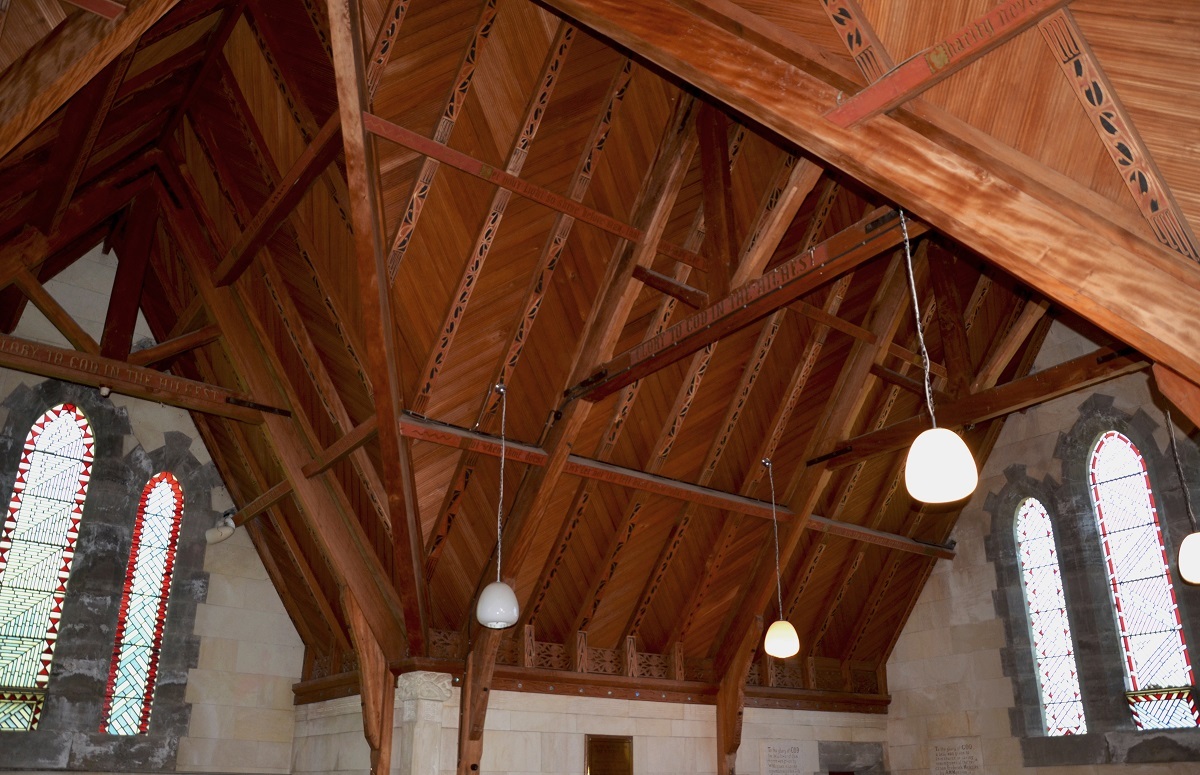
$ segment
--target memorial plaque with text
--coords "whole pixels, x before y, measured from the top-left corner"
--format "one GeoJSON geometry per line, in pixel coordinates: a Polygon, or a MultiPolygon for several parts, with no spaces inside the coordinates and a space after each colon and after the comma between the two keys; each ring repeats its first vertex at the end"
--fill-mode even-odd
{"type": "Polygon", "coordinates": [[[929,755],[930,775],[978,775],[983,772],[981,745],[979,736],[966,738],[950,738],[936,741],[931,744],[929,755]]]}

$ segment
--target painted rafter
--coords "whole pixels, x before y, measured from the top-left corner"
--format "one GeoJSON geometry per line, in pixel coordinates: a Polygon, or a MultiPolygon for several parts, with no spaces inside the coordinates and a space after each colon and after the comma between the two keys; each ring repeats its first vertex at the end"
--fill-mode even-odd
{"type": "Polygon", "coordinates": [[[1200,261],[1200,244],[1122,103],[1070,11],[1063,7],[1039,24],[1040,31],[1136,203],[1160,243],[1195,261],[1200,261]]]}
{"type": "MultiPolygon", "coordinates": [[[[626,223],[546,188],[518,178],[483,161],[372,114],[364,114],[364,121],[369,131],[384,139],[394,142],[437,162],[439,166],[445,164],[491,184],[501,187],[560,213],[568,214],[580,221],[593,225],[622,239],[638,242],[646,238],[643,232],[634,225],[626,223]]],[[[693,251],[666,241],[659,241],[657,251],[675,260],[703,270],[707,269],[707,260],[693,251]]],[[[404,222],[409,238],[415,225],[404,222]]]]}
{"type": "MultiPolygon", "coordinates": [[[[522,614],[522,622],[533,623],[540,612],[560,568],[560,564],[578,528],[585,518],[596,490],[595,482],[587,481],[578,486],[568,511],[569,517],[563,521],[553,549],[547,557],[535,588],[534,599],[522,614]]],[[[640,392],[640,382],[624,389],[612,409],[608,423],[593,454],[598,461],[609,459],[626,427],[626,421],[640,392]]],[[[683,381],[682,397],[678,397],[657,442],[658,447],[673,440],[671,417],[681,421],[680,410],[685,414],[694,392],[685,388],[690,384],[696,387],[708,363],[707,353],[702,353],[692,363],[683,381]]],[[[611,569],[611,560],[623,545],[621,535],[627,535],[636,524],[633,520],[645,501],[634,496],[621,520],[607,554],[609,563],[602,562],[598,567],[611,569]]],[[[656,336],[667,327],[676,307],[675,297],[664,296],[659,301],[648,323],[644,339],[656,336]]],[[[704,240],[704,211],[702,207],[695,214],[684,245],[684,249],[695,250],[704,240]]],[[[607,583],[597,580],[583,600],[575,621],[579,622],[586,614],[584,608],[591,599],[593,613],[598,603],[598,592],[607,583]]],[[[730,158],[735,162],[740,157],[741,139],[736,133],[730,140],[730,158]]],[[[688,278],[692,268],[685,264],[677,264],[673,279],[682,282],[688,278]]],[[[634,280],[640,276],[635,266],[634,280]]],[[[583,626],[577,626],[574,631],[583,631],[583,626]]]]}
{"type": "MultiPolygon", "coordinates": [[[[869,392],[867,388],[873,380],[870,369],[884,343],[892,340],[908,301],[902,291],[904,279],[899,257],[892,257],[881,280],[870,310],[868,327],[878,339],[874,346],[858,340],[854,343],[806,446],[806,452],[800,459],[808,459],[813,451],[823,448],[830,439],[843,436],[858,416],[869,392]]],[[[751,625],[753,618],[766,610],[775,586],[775,566],[762,561],[754,571],[749,581],[742,585],[743,595],[724,629],[726,634],[716,651],[714,669],[724,681],[729,666],[739,664],[748,644],[751,654],[757,644],[743,642],[742,635],[751,625]]],[[[802,534],[803,527],[829,481],[831,473],[825,463],[807,467],[802,466],[784,488],[782,499],[799,517],[780,530],[779,555],[781,567],[790,566],[802,534]]]]}
{"type": "Polygon", "coordinates": [[[410,4],[410,0],[390,0],[384,12],[369,55],[366,75],[368,100],[372,101],[394,49],[396,41],[410,4]]]}
{"type": "MultiPolygon", "coordinates": [[[[411,408],[416,414],[423,414],[449,356],[454,340],[469,306],[470,300],[500,227],[512,193],[501,186],[495,191],[481,227],[474,240],[458,285],[454,291],[432,348],[425,360],[411,408]]],[[[536,136],[576,34],[575,28],[563,22],[559,26],[543,64],[537,87],[527,103],[520,131],[511,146],[506,162],[505,173],[519,177],[531,145],[536,136]]]]}
{"type": "Polygon", "coordinates": [[[1001,4],[932,45],[892,68],[865,88],[849,98],[839,100],[837,106],[825,114],[829,120],[840,127],[849,127],[870,117],[892,109],[912,99],[1034,25],[1056,10],[1066,5],[1071,0],[1028,0],[1019,4],[1001,4]]]}
{"type": "MultiPolygon", "coordinates": [[[[763,437],[752,460],[772,459],[805,389],[830,331],[828,325],[817,325],[799,357],[783,394],[784,398],[774,412],[768,431],[763,437]]],[[[726,517],[721,533],[707,559],[699,581],[692,586],[692,592],[668,640],[668,644],[673,645],[682,642],[725,560],[741,526],[741,519],[732,514],[726,517]]],[[[801,246],[812,246],[830,216],[841,187],[833,180],[827,182],[819,197],[801,246]]],[[[826,313],[835,316],[843,302],[853,273],[844,276],[829,287],[823,307],[826,313]]],[[[740,487],[739,494],[749,497],[753,495],[762,479],[763,471],[762,466],[753,466],[740,487]]]]}
{"type": "MultiPolygon", "coordinates": [[[[978,252],[1050,298],[1065,300],[1074,311],[1124,341],[1191,378],[1200,379],[1200,274],[1190,262],[1125,228],[1126,217],[1107,218],[1111,209],[1088,196],[1068,200],[1051,192],[1041,171],[1015,167],[1013,156],[969,132],[963,152],[938,143],[885,113],[845,130],[819,118],[835,104],[840,85],[845,83],[843,68],[795,36],[724,0],[688,0],[687,5],[652,0],[633,14],[614,0],[552,0],[552,6],[649,58],[731,106],[751,116],[913,212],[950,237],[978,252]],[[1159,292],[1164,286],[1178,289],[1167,299],[1159,292]]],[[[913,105],[927,123],[950,124],[943,114],[913,105]]],[[[1083,188],[1066,182],[1064,192],[1083,188]]]]}
{"type": "MultiPolygon", "coordinates": [[[[259,49],[305,142],[310,143],[318,134],[322,125],[313,114],[294,73],[282,65],[278,53],[286,50],[287,42],[279,39],[278,29],[271,24],[261,0],[254,0],[248,6],[249,12],[245,17],[250,31],[255,35],[259,49]],[[259,16],[264,17],[268,23],[261,23],[259,16]]],[[[340,216],[349,228],[348,202],[349,198],[346,181],[336,164],[330,164],[321,177],[337,208],[340,216]]]]}
{"type": "MultiPolygon", "coordinates": [[[[520,309],[522,313],[514,324],[501,360],[494,372],[474,426],[485,430],[489,428],[498,408],[498,397],[491,387],[497,384],[507,384],[520,360],[571,232],[575,219],[561,212],[556,217],[541,251],[520,309]]],[[[567,195],[574,201],[581,201],[590,186],[593,171],[599,161],[610,130],[622,102],[632,76],[633,62],[627,58],[622,61],[610,84],[604,108],[598,116],[573,175],[567,195]]],[[[460,458],[433,528],[429,533],[426,544],[426,569],[427,579],[433,576],[447,537],[461,505],[461,499],[477,462],[476,454],[468,453],[460,458]]]]}
{"type": "MultiPolygon", "coordinates": [[[[641,286],[632,277],[633,266],[650,264],[694,150],[694,102],[689,96],[679,99],[653,163],[640,189],[634,208],[634,221],[647,237],[643,242],[619,244],[616,256],[609,262],[601,290],[591,310],[583,339],[579,343],[566,386],[609,356],[632,309],[641,286]]],[[[505,544],[510,577],[522,565],[532,546],[536,526],[543,517],[562,474],[570,449],[591,408],[586,402],[574,402],[566,406],[547,437],[547,466],[528,472],[518,489],[510,514],[505,544]]],[[[468,656],[469,666],[460,706],[458,773],[468,775],[479,768],[488,692],[501,639],[500,631],[488,629],[478,635],[468,656]]]]}
{"type": "MultiPolygon", "coordinates": [[[[693,355],[643,468],[648,473],[658,473],[667,462],[719,344],[715,342],[693,355]]],[[[569,631],[585,631],[598,610],[621,561],[623,551],[639,524],[637,517],[647,503],[646,497],[635,495],[626,506],[603,559],[574,619],[574,624],[569,631]]],[[[736,271],[732,271],[734,253],[729,252],[731,212],[725,211],[718,216],[718,252],[709,256],[721,258],[710,262],[711,273],[724,275],[718,287],[760,275],[771,254],[765,245],[749,240],[745,251],[737,251],[736,271]]],[[[709,166],[714,160],[725,169],[725,176],[715,170],[705,169],[704,174],[723,178],[722,185],[729,185],[727,174],[740,157],[745,131],[739,126],[731,136],[726,123],[713,117],[711,107],[701,105],[697,121],[697,140],[702,153],[705,144],[722,146],[721,152],[709,147],[709,166]],[[700,127],[707,123],[710,136],[706,141],[700,127]]],[[[707,241],[710,209],[729,208],[732,204],[709,192],[695,217],[687,243],[707,241]]],[[[664,299],[645,339],[658,335],[668,320],[675,305],[664,299]]],[[[621,429],[638,391],[631,385],[614,414],[614,426],[621,429]]],[[[679,264],[676,272],[685,277],[690,268],[679,264]]]]}
{"type": "MultiPolygon", "coordinates": [[[[785,154],[780,163],[771,186],[765,192],[754,227],[743,249],[740,267],[731,279],[734,283],[745,277],[760,274],[804,200],[820,179],[821,170],[807,161],[785,154]]],[[[761,329],[751,356],[733,393],[720,427],[706,456],[697,483],[702,486],[707,485],[715,473],[777,334],[786,313],[779,311],[767,318],[761,329]]],[[[667,572],[698,510],[694,505],[687,505],[677,516],[671,532],[622,633],[622,639],[635,634],[667,572]]]]}
{"type": "MultiPolygon", "coordinates": [[[[478,61],[486,47],[497,13],[497,0],[486,0],[445,103],[440,119],[432,139],[438,144],[447,144],[469,93],[478,61]]],[[[422,162],[422,166],[412,185],[404,209],[391,242],[387,263],[387,277],[389,286],[393,284],[439,169],[440,161],[428,155],[422,162]]]]}
{"type": "MultiPolygon", "coordinates": [[[[262,279],[286,332],[310,379],[319,399],[335,428],[344,433],[350,432],[353,425],[336,383],[330,376],[312,341],[303,317],[296,309],[269,249],[262,252],[261,263],[263,267],[262,279]]],[[[206,122],[193,121],[191,125],[207,160],[212,164],[215,177],[238,225],[244,228],[251,220],[251,208],[233,181],[237,180],[223,164],[220,155],[215,152],[216,142],[206,122]]],[[[364,450],[357,450],[351,460],[353,468],[384,527],[390,534],[391,524],[386,505],[385,489],[374,464],[364,450]]],[[[199,219],[207,221],[207,211],[196,204],[200,201],[189,173],[176,165],[166,164],[163,172],[183,196],[192,203],[199,219]]],[[[294,231],[301,256],[313,279],[313,286],[322,288],[323,284],[310,257],[311,248],[298,223],[294,231]]],[[[229,255],[229,248],[215,242],[219,233],[214,223],[207,223],[207,232],[222,256],[229,255]]],[[[247,141],[261,148],[264,141],[250,122],[246,122],[247,141]]],[[[344,327],[338,326],[351,358],[362,347],[352,344],[344,327]]],[[[245,103],[237,99],[235,111],[244,117],[245,103]]],[[[278,187],[278,175],[273,166],[269,166],[267,175],[274,171],[274,181],[278,187]]],[[[337,310],[326,295],[326,309],[337,310]]]]}
{"type": "MultiPolygon", "coordinates": [[[[717,340],[761,319],[894,246],[901,241],[900,219],[895,211],[879,208],[848,228],[791,258],[760,277],[743,283],[727,296],[715,302],[708,308],[676,324],[656,337],[623,352],[599,367],[594,373],[571,389],[569,397],[597,401],[623,387],[679,360],[717,340]]],[[[912,237],[921,235],[929,227],[910,220],[908,230],[912,237]]]]}

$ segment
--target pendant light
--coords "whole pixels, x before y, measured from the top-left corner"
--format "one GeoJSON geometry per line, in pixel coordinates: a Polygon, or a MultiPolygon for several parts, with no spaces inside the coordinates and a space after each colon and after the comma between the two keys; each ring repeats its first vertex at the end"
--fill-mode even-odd
{"type": "Polygon", "coordinates": [[[512,588],[501,580],[502,520],[504,489],[504,476],[506,453],[505,425],[506,421],[506,390],[504,384],[497,384],[495,388],[501,399],[500,464],[499,491],[496,522],[497,526],[496,580],[485,587],[480,595],[476,609],[476,618],[483,626],[494,629],[502,629],[513,626],[519,619],[519,606],[515,593],[512,588]]]}
{"type": "Polygon", "coordinates": [[[768,458],[763,458],[761,462],[767,469],[770,485],[772,518],[775,552],[775,562],[777,581],[777,602],[781,618],[770,625],[764,639],[764,649],[769,656],[782,659],[793,656],[799,652],[799,642],[798,635],[793,625],[783,617],[778,530],[776,510],[776,499],[773,478],[772,461],[768,458]]]}
{"type": "Polygon", "coordinates": [[[1183,494],[1186,509],[1192,532],[1184,538],[1179,547],[1178,554],[1178,572],[1184,582],[1193,585],[1200,585],[1200,533],[1190,499],[1190,495],[1185,479],[1177,445],[1174,426],[1169,411],[1166,411],[1166,418],[1169,431],[1172,454],[1183,494]]]}
{"type": "Polygon", "coordinates": [[[929,356],[925,344],[912,264],[911,248],[904,211],[900,210],[907,276],[916,322],[918,340],[923,363],[925,398],[933,426],[920,434],[910,447],[906,460],[905,471],[906,489],[914,499],[927,503],[947,503],[967,498],[975,489],[978,482],[978,474],[975,462],[965,443],[957,433],[937,426],[932,394],[929,356]]]}

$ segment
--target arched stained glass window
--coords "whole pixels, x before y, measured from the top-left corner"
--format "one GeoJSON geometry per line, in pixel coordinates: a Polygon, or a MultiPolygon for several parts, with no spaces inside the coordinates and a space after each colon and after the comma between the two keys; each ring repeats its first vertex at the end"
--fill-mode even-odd
{"type": "Polygon", "coordinates": [[[1108,569],[1110,591],[1124,652],[1127,695],[1135,724],[1141,729],[1196,727],[1200,720],[1191,690],[1193,674],[1183,634],[1154,497],[1143,458],[1130,439],[1113,430],[1103,434],[1093,449],[1089,470],[1089,487],[1108,569]]]}
{"type": "Polygon", "coordinates": [[[148,729],[177,542],[184,505],[183,494],[178,480],[169,472],[162,472],[152,477],[143,490],[134,526],[131,551],[126,573],[100,731],[120,735],[144,734],[148,729]]]}
{"type": "Polygon", "coordinates": [[[72,404],[61,404],[47,411],[31,427],[23,448],[11,497],[0,534],[0,730],[29,730],[37,727],[49,677],[93,459],[94,439],[86,417],[72,404]]]}
{"type": "Polygon", "coordinates": [[[1018,507],[1015,528],[1024,592],[1037,671],[1044,728],[1047,736],[1086,734],[1087,728],[1080,693],[1079,680],[1054,536],[1049,516],[1042,504],[1034,498],[1028,498],[1018,507]]]}

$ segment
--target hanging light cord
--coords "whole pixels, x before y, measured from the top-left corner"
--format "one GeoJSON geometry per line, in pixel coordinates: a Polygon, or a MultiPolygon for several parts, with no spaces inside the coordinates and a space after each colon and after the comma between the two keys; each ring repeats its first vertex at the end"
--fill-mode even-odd
{"type": "Polygon", "coordinates": [[[496,390],[499,394],[501,399],[500,453],[499,494],[497,512],[497,568],[496,581],[501,582],[502,521],[504,490],[504,482],[506,451],[506,439],[505,435],[506,421],[506,389],[502,383],[496,385],[496,390]]]}
{"type": "Polygon", "coordinates": [[[1169,410],[1165,412],[1170,437],[1170,441],[1173,458],[1182,490],[1187,513],[1190,521],[1193,533],[1198,532],[1197,521],[1191,502],[1188,488],[1186,482],[1176,440],[1175,428],[1169,410]]]}
{"type": "Polygon", "coordinates": [[[778,530],[776,510],[776,500],[772,462],[769,458],[763,458],[761,462],[767,469],[770,487],[772,519],[775,549],[775,561],[777,581],[777,600],[780,618],[783,618],[782,598],[778,530]]]}
{"type": "Polygon", "coordinates": [[[910,241],[905,212],[900,208],[899,213],[903,239],[907,275],[916,321],[917,335],[923,364],[925,396],[927,405],[931,418],[932,427],[937,428],[932,393],[930,371],[930,361],[923,334],[923,329],[912,264],[912,257],[910,241]]]}

